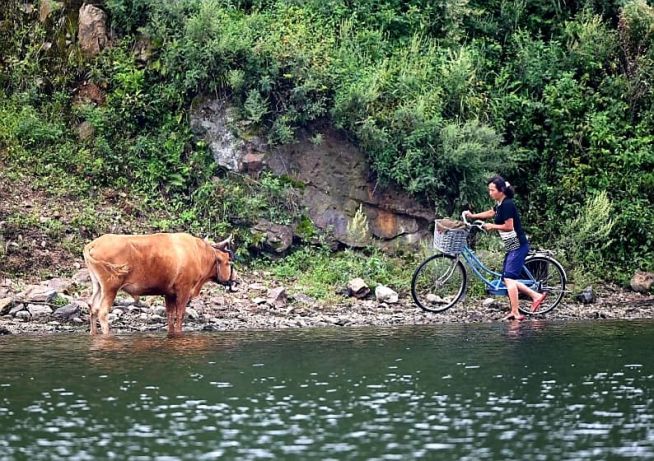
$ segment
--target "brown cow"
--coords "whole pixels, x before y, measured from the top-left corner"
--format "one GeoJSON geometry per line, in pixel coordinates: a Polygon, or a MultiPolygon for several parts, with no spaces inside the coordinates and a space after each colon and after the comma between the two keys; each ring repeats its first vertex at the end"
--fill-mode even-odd
{"type": "Polygon", "coordinates": [[[91,277],[93,293],[90,300],[90,334],[97,334],[97,320],[99,319],[103,335],[109,333],[108,314],[118,291],[122,290],[137,298],[141,295],[164,295],[168,320],[168,335],[181,334],[183,319],[188,301],[198,295],[203,285],[210,280],[229,286],[237,278],[232,266],[232,253],[226,249],[231,239],[212,245],[206,241],[184,233],[160,233],[150,235],[124,235],[106,234],[87,244],[84,249],[84,258],[91,277]]]}

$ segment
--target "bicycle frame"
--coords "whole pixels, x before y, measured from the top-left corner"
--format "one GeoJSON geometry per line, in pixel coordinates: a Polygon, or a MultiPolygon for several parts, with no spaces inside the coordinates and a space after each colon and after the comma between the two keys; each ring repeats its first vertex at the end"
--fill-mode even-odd
{"type": "MultiPolygon", "coordinates": [[[[471,269],[478,279],[482,281],[490,294],[497,296],[504,296],[509,293],[502,279],[502,274],[492,270],[485,266],[472,249],[466,246],[461,254],[467,266],[471,269]],[[493,277],[493,279],[487,278],[488,277],[493,277]]],[[[523,269],[529,279],[520,279],[516,281],[521,283],[532,289],[536,289],[537,281],[525,265],[523,269]]],[[[459,256],[456,256],[456,260],[459,260],[459,256]]]]}

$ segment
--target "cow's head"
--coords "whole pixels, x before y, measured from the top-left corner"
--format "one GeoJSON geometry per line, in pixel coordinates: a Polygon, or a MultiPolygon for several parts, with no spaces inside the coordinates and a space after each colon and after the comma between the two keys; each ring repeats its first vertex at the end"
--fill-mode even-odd
{"type": "Polygon", "coordinates": [[[232,235],[228,238],[218,243],[212,244],[215,253],[216,261],[216,276],[214,280],[217,283],[231,287],[237,278],[236,272],[233,268],[234,254],[229,248],[232,239],[232,235]]]}

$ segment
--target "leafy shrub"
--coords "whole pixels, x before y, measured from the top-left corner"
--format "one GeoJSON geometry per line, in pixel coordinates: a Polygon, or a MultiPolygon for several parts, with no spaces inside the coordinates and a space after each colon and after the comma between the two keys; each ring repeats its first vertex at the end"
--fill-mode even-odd
{"type": "Polygon", "coordinates": [[[613,208],[606,192],[603,191],[587,199],[575,218],[562,224],[561,239],[558,247],[564,249],[571,264],[576,267],[589,271],[595,271],[603,263],[602,250],[611,244],[610,236],[615,223],[611,217],[613,208]]]}
{"type": "Polygon", "coordinates": [[[61,122],[52,122],[42,117],[31,106],[25,106],[17,116],[18,122],[15,134],[17,138],[25,147],[48,146],[60,141],[65,129],[61,122]]]}

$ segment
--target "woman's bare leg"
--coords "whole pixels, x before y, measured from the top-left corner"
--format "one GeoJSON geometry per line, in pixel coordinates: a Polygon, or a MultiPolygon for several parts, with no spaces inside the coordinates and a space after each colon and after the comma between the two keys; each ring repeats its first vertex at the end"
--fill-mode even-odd
{"type": "Polygon", "coordinates": [[[517,290],[521,293],[528,295],[532,300],[532,301],[536,301],[538,299],[543,295],[531,289],[522,283],[518,282],[515,282],[517,287],[517,290]]]}
{"type": "Polygon", "coordinates": [[[534,302],[544,297],[547,293],[539,293],[531,289],[525,285],[512,279],[505,278],[504,281],[507,288],[511,309],[510,313],[505,318],[523,319],[524,317],[519,311],[519,293],[522,293],[530,297],[533,303],[534,302]]]}
{"type": "Polygon", "coordinates": [[[512,317],[516,319],[520,319],[523,318],[518,309],[519,305],[518,295],[519,295],[518,287],[519,283],[512,279],[505,278],[504,281],[507,288],[511,309],[510,314],[508,314],[508,317],[512,317]]]}

